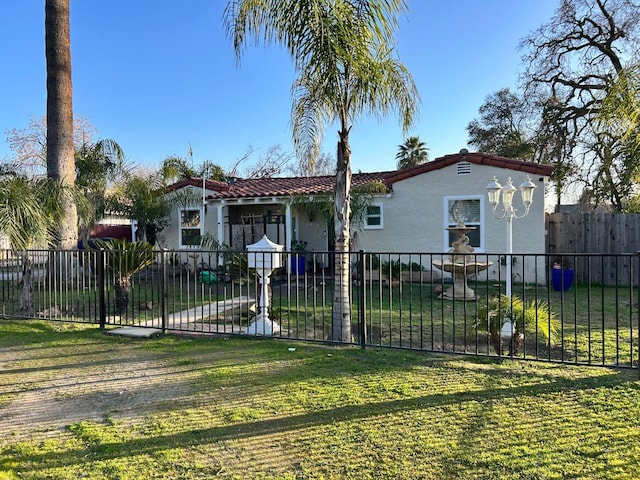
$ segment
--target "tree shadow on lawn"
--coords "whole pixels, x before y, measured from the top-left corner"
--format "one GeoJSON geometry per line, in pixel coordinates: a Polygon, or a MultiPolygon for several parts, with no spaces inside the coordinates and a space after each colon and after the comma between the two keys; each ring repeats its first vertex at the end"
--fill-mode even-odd
{"type": "MultiPolygon", "coordinates": [[[[58,451],[36,454],[17,455],[11,451],[11,445],[5,451],[5,458],[0,461],[0,470],[10,468],[15,461],[26,462],[35,470],[55,468],[87,463],[97,460],[105,460],[153,454],[166,449],[191,447],[276,434],[283,434],[334,423],[356,421],[470,402],[486,405],[491,405],[497,401],[559,393],[568,394],[573,391],[586,390],[596,387],[614,389],[623,384],[634,390],[640,390],[640,385],[632,381],[630,372],[612,371],[604,375],[572,379],[551,374],[535,375],[540,378],[538,383],[519,386],[505,386],[450,393],[435,393],[409,398],[401,398],[355,405],[342,406],[290,416],[250,421],[206,428],[197,428],[177,433],[163,433],[144,438],[112,442],[88,441],[86,447],[73,449],[63,452],[58,451]],[[17,456],[16,460],[9,458],[13,455],[17,456]]],[[[481,369],[490,377],[494,375],[504,377],[506,372],[496,369],[481,369]]],[[[531,372],[513,372],[513,376],[531,375],[531,372]]],[[[448,368],[463,368],[457,365],[448,368]]]]}

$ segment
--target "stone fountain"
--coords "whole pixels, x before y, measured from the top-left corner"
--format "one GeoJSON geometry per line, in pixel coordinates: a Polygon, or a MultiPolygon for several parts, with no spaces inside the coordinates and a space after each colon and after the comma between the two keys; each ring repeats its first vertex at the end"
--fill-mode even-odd
{"type": "Polygon", "coordinates": [[[442,293],[438,298],[465,301],[472,301],[476,299],[475,291],[468,286],[467,281],[467,277],[471,275],[476,275],[491,266],[492,262],[483,263],[479,262],[474,254],[474,248],[469,245],[469,237],[465,235],[476,228],[467,226],[460,222],[454,227],[448,227],[447,230],[455,234],[457,238],[452,244],[448,255],[444,261],[432,261],[432,264],[437,268],[452,275],[454,285],[442,293]]]}

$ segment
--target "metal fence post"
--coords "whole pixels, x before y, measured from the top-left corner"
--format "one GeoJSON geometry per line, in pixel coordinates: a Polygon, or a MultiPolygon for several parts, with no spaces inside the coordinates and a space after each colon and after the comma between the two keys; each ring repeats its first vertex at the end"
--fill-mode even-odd
{"type": "Polygon", "coordinates": [[[96,264],[97,270],[98,290],[99,300],[99,317],[100,329],[104,330],[106,323],[106,293],[105,270],[105,252],[102,248],[97,251],[97,260],[96,264]]]}
{"type": "Polygon", "coordinates": [[[358,255],[359,259],[358,264],[358,276],[360,280],[360,285],[358,297],[358,301],[359,307],[358,311],[360,344],[361,348],[365,349],[367,340],[366,335],[366,304],[365,289],[366,291],[365,266],[364,262],[365,256],[365,250],[360,250],[358,255]]]}
{"type": "MultiPolygon", "coordinates": [[[[640,380],[640,302],[640,284],[640,251],[637,252],[638,264],[637,273],[636,298],[631,300],[630,304],[633,309],[633,305],[637,305],[637,315],[638,337],[636,343],[637,343],[638,351],[637,365],[638,373],[638,377],[640,380]]],[[[632,351],[630,355],[633,359],[632,351]]],[[[633,268],[633,262],[632,265],[633,268]]]]}
{"type": "Polygon", "coordinates": [[[168,259],[167,252],[164,248],[161,251],[161,290],[162,294],[161,307],[162,329],[163,334],[166,333],[168,326],[168,259]]]}

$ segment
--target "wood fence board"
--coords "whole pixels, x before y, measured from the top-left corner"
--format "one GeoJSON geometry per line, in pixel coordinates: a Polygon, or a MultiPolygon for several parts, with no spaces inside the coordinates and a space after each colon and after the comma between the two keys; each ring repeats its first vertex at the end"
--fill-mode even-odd
{"type": "Polygon", "coordinates": [[[640,214],[593,213],[552,213],[546,215],[547,255],[564,255],[567,259],[572,254],[605,254],[600,258],[574,257],[575,279],[580,282],[594,282],[608,284],[628,283],[629,279],[637,275],[638,257],[631,260],[613,256],[619,254],[632,254],[640,252],[640,214]]]}

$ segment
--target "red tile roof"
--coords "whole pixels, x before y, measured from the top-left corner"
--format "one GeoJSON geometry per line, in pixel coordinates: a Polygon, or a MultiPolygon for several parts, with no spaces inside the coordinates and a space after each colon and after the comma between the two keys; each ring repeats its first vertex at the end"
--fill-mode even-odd
{"type": "MultiPolygon", "coordinates": [[[[206,189],[217,191],[206,198],[211,199],[227,199],[281,197],[296,195],[315,195],[331,193],[334,189],[335,176],[319,176],[317,177],[279,177],[255,179],[238,179],[231,183],[226,183],[215,181],[206,181],[206,189]]],[[[491,166],[513,170],[541,176],[550,176],[553,170],[553,166],[540,164],[480,153],[466,153],[464,156],[460,154],[447,155],[426,163],[405,170],[368,173],[353,173],[352,178],[352,187],[357,187],[376,181],[380,181],[390,187],[396,182],[418,175],[450,166],[462,160],[472,163],[491,166]]],[[[178,182],[168,187],[166,191],[172,191],[190,185],[202,188],[202,179],[193,178],[178,182]]]]}
{"type": "Polygon", "coordinates": [[[433,161],[422,164],[408,169],[396,171],[393,175],[387,178],[387,182],[391,183],[431,171],[440,169],[455,164],[462,160],[475,164],[484,165],[524,172],[534,175],[545,176],[550,176],[553,170],[553,165],[545,165],[514,159],[481,153],[467,153],[463,155],[459,153],[440,157],[433,161]]]}
{"type": "MultiPolygon", "coordinates": [[[[279,177],[256,179],[239,179],[229,185],[227,190],[212,194],[207,198],[214,199],[251,198],[276,197],[299,195],[317,195],[333,192],[335,183],[335,176],[318,176],[314,177],[279,177]]],[[[385,178],[396,172],[380,172],[378,173],[361,173],[352,175],[352,187],[356,187],[376,181],[384,182],[385,178]]]]}
{"type": "MultiPolygon", "coordinates": [[[[166,193],[178,190],[184,187],[189,186],[193,186],[197,188],[202,188],[202,178],[187,178],[189,179],[184,179],[166,187],[166,193]]],[[[211,180],[205,180],[205,190],[222,191],[228,189],[229,186],[228,183],[219,181],[211,180]]]]}

